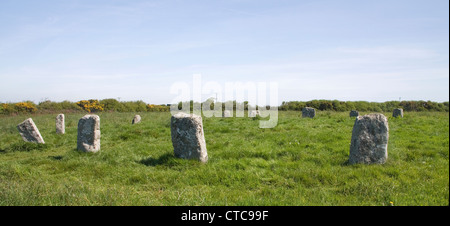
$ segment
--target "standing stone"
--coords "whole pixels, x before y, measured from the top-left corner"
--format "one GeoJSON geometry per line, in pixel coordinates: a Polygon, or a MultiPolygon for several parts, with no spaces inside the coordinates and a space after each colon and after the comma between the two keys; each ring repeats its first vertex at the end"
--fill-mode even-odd
{"type": "Polygon", "coordinates": [[[397,116],[403,117],[403,109],[399,108],[395,109],[393,111],[393,117],[399,117],[397,116]]]}
{"type": "Polygon", "coordinates": [[[305,117],[314,118],[315,116],[315,109],[310,107],[306,107],[302,109],[302,115],[303,119],[305,117]]]}
{"type": "Polygon", "coordinates": [[[28,118],[17,126],[18,129],[20,134],[25,142],[29,142],[38,143],[44,144],[45,143],[38,129],[35,124],[31,118],[28,118]]]}
{"type": "Polygon", "coordinates": [[[132,121],[132,124],[135,124],[140,123],[141,119],[141,116],[139,115],[135,115],[132,121]]]}
{"type": "Polygon", "coordinates": [[[202,117],[194,114],[179,113],[172,116],[171,119],[171,133],[172,141],[174,149],[174,153],[176,157],[187,159],[196,159],[202,162],[207,162],[208,158],[202,123],[202,117]]]}
{"type": "Polygon", "coordinates": [[[259,110],[253,110],[250,112],[250,116],[248,117],[255,117],[259,115],[260,115],[259,110]]]}
{"type": "Polygon", "coordinates": [[[368,114],[370,115],[358,116],[356,119],[353,128],[350,150],[349,161],[350,164],[355,164],[359,163],[370,164],[374,163],[381,164],[385,163],[389,154],[387,149],[389,136],[389,131],[387,118],[382,114],[368,114]]]}
{"type": "Polygon", "coordinates": [[[222,114],[222,117],[232,117],[231,112],[228,110],[224,110],[222,114]]]}
{"type": "Polygon", "coordinates": [[[59,114],[56,118],[56,134],[65,134],[65,115],[63,114],[59,114]]]}
{"type": "Polygon", "coordinates": [[[100,117],[97,115],[86,115],[80,119],[78,125],[78,126],[77,149],[82,151],[89,152],[96,152],[100,150],[100,117]]]}
{"type": "Polygon", "coordinates": [[[352,110],[350,113],[350,117],[355,117],[359,116],[359,112],[355,110],[352,110]]]}

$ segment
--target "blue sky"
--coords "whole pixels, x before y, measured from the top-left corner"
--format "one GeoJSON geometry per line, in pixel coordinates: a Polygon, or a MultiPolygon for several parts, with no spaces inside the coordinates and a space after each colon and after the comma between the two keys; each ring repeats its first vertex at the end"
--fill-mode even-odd
{"type": "Polygon", "coordinates": [[[57,101],[69,100],[117,98],[124,100],[139,100],[158,104],[169,103],[175,96],[169,92],[171,85],[177,82],[192,82],[192,74],[202,74],[202,81],[229,82],[277,82],[279,101],[323,99],[336,99],[345,101],[362,100],[379,102],[393,100],[429,100],[442,102],[449,100],[449,0],[381,0],[377,1],[317,0],[219,0],[181,1],[55,0],[1,0],[0,5],[0,102],[13,102],[29,100],[37,103],[46,99],[57,101]]]}

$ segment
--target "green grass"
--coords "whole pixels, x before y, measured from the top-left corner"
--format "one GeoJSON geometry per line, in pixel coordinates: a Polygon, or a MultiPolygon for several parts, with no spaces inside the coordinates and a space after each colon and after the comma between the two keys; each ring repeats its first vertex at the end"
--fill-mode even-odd
{"type": "Polygon", "coordinates": [[[405,118],[392,118],[390,113],[385,114],[389,119],[390,135],[388,148],[389,154],[387,163],[383,165],[347,165],[354,118],[349,118],[348,113],[318,112],[315,119],[301,118],[301,112],[279,112],[278,126],[271,129],[260,129],[258,120],[247,118],[203,118],[209,161],[205,164],[195,161],[174,158],[170,132],[170,113],[139,113],[142,117],[141,124],[131,125],[134,113],[99,113],[101,120],[101,151],[97,153],[84,153],[76,150],[77,122],[84,114],[66,114],[66,135],[55,135],[55,115],[32,115],[33,119],[47,144],[40,145],[23,142],[15,126],[30,116],[0,117],[0,205],[207,205],[287,205],[291,206],[318,205],[373,205],[377,206],[390,205],[390,201],[397,205],[449,205],[449,114],[434,112],[405,112],[405,118]]]}

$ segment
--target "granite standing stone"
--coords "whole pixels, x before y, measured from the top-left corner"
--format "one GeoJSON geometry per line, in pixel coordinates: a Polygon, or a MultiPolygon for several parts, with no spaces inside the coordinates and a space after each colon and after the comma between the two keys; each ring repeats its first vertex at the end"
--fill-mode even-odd
{"type": "Polygon", "coordinates": [[[141,116],[139,115],[135,115],[132,121],[132,124],[135,124],[140,123],[141,119],[141,116]]]}
{"type": "Polygon", "coordinates": [[[100,117],[97,115],[86,115],[80,119],[78,125],[78,126],[77,149],[82,151],[89,152],[96,152],[100,150],[100,117]]]}
{"type": "Polygon", "coordinates": [[[355,110],[352,110],[350,113],[350,117],[355,117],[359,116],[359,112],[355,110]]]}
{"type": "Polygon", "coordinates": [[[202,162],[207,162],[208,158],[202,123],[202,117],[194,114],[179,113],[172,116],[171,119],[171,135],[174,151],[175,156],[180,158],[189,159],[194,159],[198,160],[202,162]]]}
{"type": "Polygon", "coordinates": [[[403,109],[399,108],[395,109],[393,111],[393,117],[399,117],[397,116],[403,117],[403,109]]]}
{"type": "Polygon", "coordinates": [[[18,129],[20,134],[25,142],[29,142],[38,143],[44,144],[45,143],[38,129],[35,124],[31,118],[28,118],[17,126],[18,129]]]}
{"type": "Polygon", "coordinates": [[[368,114],[370,115],[358,116],[356,119],[353,128],[350,150],[349,161],[350,164],[355,164],[359,163],[368,164],[382,164],[386,162],[388,155],[388,150],[387,150],[389,135],[389,131],[387,118],[382,114],[368,114]]]}
{"type": "Polygon", "coordinates": [[[261,114],[260,113],[259,110],[253,110],[250,112],[250,116],[248,117],[252,117],[252,118],[257,116],[261,114]]]}
{"type": "Polygon", "coordinates": [[[223,117],[232,117],[231,112],[228,110],[224,110],[222,116],[223,117]]]}
{"type": "Polygon", "coordinates": [[[315,116],[315,109],[310,107],[306,107],[302,109],[302,117],[305,118],[305,117],[314,118],[315,116]]]}
{"type": "Polygon", "coordinates": [[[65,115],[63,114],[59,114],[56,118],[56,134],[65,134],[65,115]]]}

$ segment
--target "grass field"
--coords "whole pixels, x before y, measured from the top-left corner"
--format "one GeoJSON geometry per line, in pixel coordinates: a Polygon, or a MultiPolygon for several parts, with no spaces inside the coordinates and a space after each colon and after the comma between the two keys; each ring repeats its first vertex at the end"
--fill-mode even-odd
{"type": "Polygon", "coordinates": [[[131,125],[134,113],[99,113],[101,120],[101,151],[97,153],[84,153],[76,150],[77,122],[84,114],[66,114],[66,135],[55,135],[55,115],[31,115],[47,144],[39,145],[23,142],[15,126],[30,116],[0,116],[0,205],[151,205],[155,206],[178,205],[287,205],[291,206],[332,205],[373,205],[377,206],[390,205],[402,206],[407,205],[449,205],[449,113],[427,112],[405,112],[404,118],[392,118],[390,113],[385,113],[389,121],[390,136],[388,147],[389,156],[386,165],[347,165],[354,118],[348,117],[348,112],[318,112],[315,119],[301,118],[301,112],[280,111],[277,127],[270,129],[260,129],[258,120],[250,118],[203,118],[205,136],[209,160],[207,164],[174,158],[170,132],[170,113],[140,113],[142,120],[141,124],[131,125]]]}

